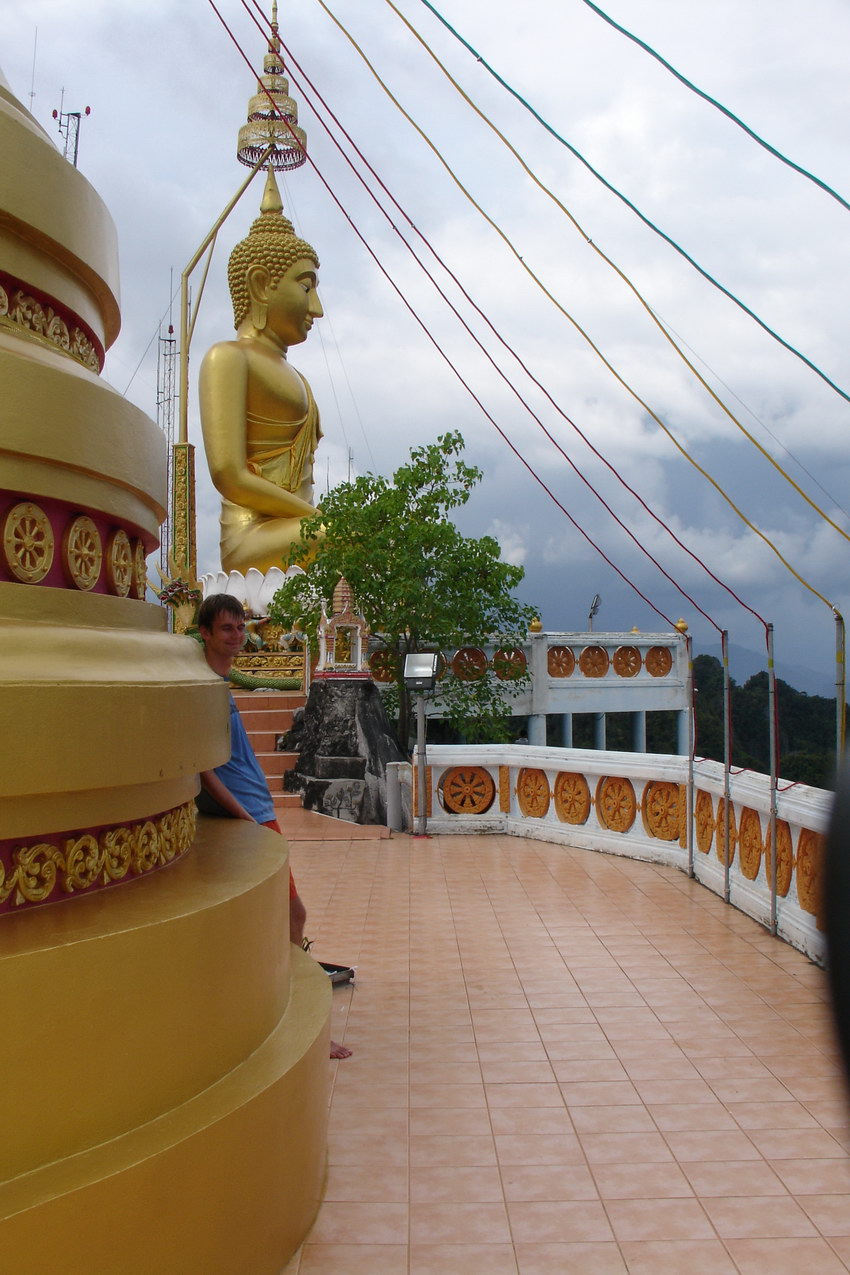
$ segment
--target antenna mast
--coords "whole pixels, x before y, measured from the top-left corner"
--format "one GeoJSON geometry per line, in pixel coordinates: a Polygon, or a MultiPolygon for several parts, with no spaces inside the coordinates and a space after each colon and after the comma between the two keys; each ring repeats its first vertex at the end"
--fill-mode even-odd
{"type": "Polygon", "coordinates": [[[64,158],[72,163],[75,168],[77,167],[79,143],[79,132],[82,115],[89,116],[92,108],[86,106],[84,112],[64,112],[62,108],[64,104],[64,87],[62,91],[59,110],[54,109],[51,116],[59,122],[58,126],[60,135],[64,138],[64,158]]]}

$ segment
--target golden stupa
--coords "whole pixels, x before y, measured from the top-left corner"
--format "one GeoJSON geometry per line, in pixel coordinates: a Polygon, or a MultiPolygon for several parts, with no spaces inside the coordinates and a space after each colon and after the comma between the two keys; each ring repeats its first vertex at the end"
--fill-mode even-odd
{"type": "Polygon", "coordinates": [[[110,217],[90,183],[61,156],[0,75],[0,689],[0,999],[4,1022],[0,1050],[5,1099],[0,1155],[0,1268],[19,1275],[277,1274],[312,1223],[324,1178],[330,987],[322,969],[288,943],[288,853],[284,839],[248,823],[194,819],[197,773],[228,758],[227,693],[191,639],[168,634],[162,609],[145,601],[145,557],[157,546],[165,496],[165,444],[154,423],[99,379],[103,356],[119,329],[116,237],[110,217]]]}

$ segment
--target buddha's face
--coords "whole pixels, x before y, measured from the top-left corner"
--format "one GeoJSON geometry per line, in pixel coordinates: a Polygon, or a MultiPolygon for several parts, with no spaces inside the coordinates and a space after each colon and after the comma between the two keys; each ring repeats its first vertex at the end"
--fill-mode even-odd
{"type": "Polygon", "coordinates": [[[307,337],[315,319],[323,316],[323,310],[317,294],[318,277],[316,264],[308,258],[299,258],[274,285],[267,288],[267,300],[266,334],[285,348],[303,342],[307,337]]]}

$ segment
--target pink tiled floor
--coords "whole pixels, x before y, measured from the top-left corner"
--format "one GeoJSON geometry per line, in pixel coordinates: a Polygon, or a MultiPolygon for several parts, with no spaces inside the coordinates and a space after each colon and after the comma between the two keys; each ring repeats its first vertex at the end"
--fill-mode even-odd
{"type": "Polygon", "coordinates": [[[335,990],[333,1033],[356,1050],[353,1059],[332,1065],[328,1192],[315,1226],[284,1275],[557,1275],[563,1272],[716,1275],[825,1275],[850,1269],[850,1185],[848,1112],[832,1044],[823,974],[806,959],[677,871],[513,837],[397,837],[387,840],[292,841],[292,865],[309,912],[308,930],[318,958],[357,965],[356,987],[335,990]]]}

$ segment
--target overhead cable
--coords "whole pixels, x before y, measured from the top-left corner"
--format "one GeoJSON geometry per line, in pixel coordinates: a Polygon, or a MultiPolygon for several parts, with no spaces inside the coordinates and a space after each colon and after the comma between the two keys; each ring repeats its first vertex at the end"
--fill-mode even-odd
{"type": "MultiPolygon", "coordinates": [[[[743,424],[706,380],[687,356],[636,286],[620,267],[603,251],[587,233],[572,213],[551,190],[543,184],[530,167],[498,128],[468,96],[424,40],[391,0],[384,0],[428,53],[449,81],[478,116],[500,139],[534,183],[551,199],[585,240],[587,244],[617,275],[626,285],[675,352],[704,389],[734,425],[811,508],[850,543],[850,537],[807,493],[743,424]]],[[[850,402],[850,395],[839,392],[850,402]]]]}
{"type": "MultiPolygon", "coordinates": [[[[646,596],[642,591],[607,555],[570,513],[526,459],[487,409],[395,282],[342,203],[310,155],[301,146],[312,169],[334,203],[383,276],[440,356],[447,364],[461,384],[521,464],[560,510],[575,529],[623,581],[634,592],[666,623],[675,628],[674,621],[646,596]]],[[[217,7],[214,0],[207,0],[251,72],[255,74],[251,62],[217,7]]]]}
{"type": "MultiPolygon", "coordinates": [[[[500,237],[523,268],[547,297],[581,335],[618,382],[660,427],[683,457],[703,476],[745,525],[766,544],[794,578],[835,612],[836,608],[789,563],[767,534],[754,525],[714,478],[696,461],[657,414],[621,376],[573,315],[569,313],[525,262],[517,249],[505,233],[474,199],[425,132],[401,105],[347,29],[322,0],[316,0],[352,45],[385,93],[434,154],[458,188],[500,237]]],[[[832,523],[836,530],[846,539],[850,539],[844,531],[832,523]]],[[[822,517],[831,522],[823,512],[822,517]]]]}
{"type": "Polygon", "coordinates": [[[499,342],[517,362],[522,370],[544,395],[552,406],[610,472],[676,544],[744,609],[766,626],[766,621],[746,603],[693,552],[651,508],[580,428],[563,410],[546,388],[535,376],[470,295],[461,282],[381,179],[285,43],[281,40],[293,81],[334,145],[384,217],[501,379],[505,382],[547,438],[608,513],[635,543],[639,549],[682,595],[692,605],[720,632],[720,627],[660,564],[612,509],[550,432],[473,331],[403,235],[324,121],[303,85],[305,81],[355,153],[413,231],[452,280],[468,303],[482,319],[499,342]],[[293,66],[302,79],[296,77],[293,66]]]}
{"type": "Polygon", "coordinates": [[[582,0],[586,5],[607,23],[640,47],[663,66],[678,80],[690,90],[714,107],[739,127],[753,140],[770,154],[817,186],[837,201],[841,206],[850,212],[850,203],[824,181],[786,156],[761,137],[734,113],[678,71],[647,43],[615,21],[591,0],[582,0]]]}
{"type": "MultiPolygon", "coordinates": [[[[773,329],[754,311],[703,267],[675,240],[650,219],[622,192],[604,177],[575,146],[554,129],[526,99],[521,96],[446,19],[429,0],[420,1],[470,53],[482,67],[540,123],[543,128],[571,153],[600,183],[623,203],[652,231],[668,244],[708,282],[725,296],[784,348],[811,370],[841,397],[850,403],[850,393],[844,390],[807,356],[773,329]]],[[[410,28],[433,58],[433,53],[415,29],[410,28]]],[[[554,200],[552,193],[538,181],[541,188],[554,200]]],[[[462,89],[455,83],[459,92],[466,97],[462,89]]],[[[445,68],[435,59],[448,77],[445,68]]],[[[406,25],[410,26],[406,19],[402,18],[406,25]]],[[[474,104],[467,98],[474,110],[474,104]]]]}

